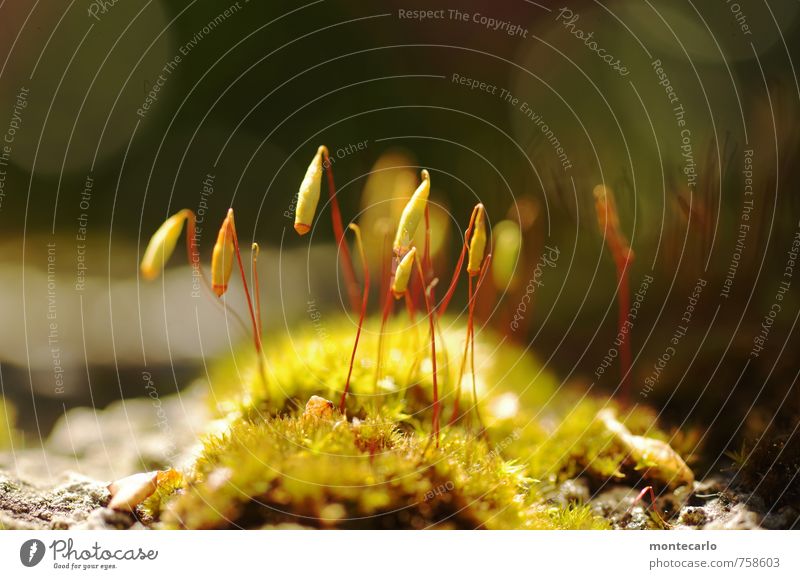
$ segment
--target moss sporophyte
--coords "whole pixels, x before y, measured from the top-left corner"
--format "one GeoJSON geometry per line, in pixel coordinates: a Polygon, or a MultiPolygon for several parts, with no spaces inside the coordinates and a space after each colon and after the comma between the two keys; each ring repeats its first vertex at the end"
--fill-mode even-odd
{"type": "MultiPolygon", "coordinates": [[[[252,327],[252,346],[212,366],[217,429],[207,435],[194,465],[183,472],[162,471],[119,482],[113,492],[118,508],[134,509],[154,525],[166,528],[270,527],[290,525],[329,528],[606,528],[609,523],[580,501],[554,505],[552,492],[564,481],[578,477],[597,483],[628,480],[648,491],[693,485],[692,472],[655,423],[652,411],[588,395],[579,388],[565,387],[533,357],[485,325],[476,333],[476,303],[483,283],[510,282],[521,245],[517,224],[505,223],[500,232],[512,247],[499,248],[502,270],[493,276],[491,227],[486,208],[480,202],[472,209],[457,262],[441,300],[435,297],[438,281],[431,257],[430,172],[423,170],[397,219],[391,251],[387,248],[380,287],[385,296],[378,319],[368,317],[371,279],[360,226],[349,222],[360,264],[360,285],[351,258],[325,147],[319,147],[299,188],[294,226],[300,236],[314,228],[323,172],[327,172],[333,228],[357,322],[329,320],[323,345],[313,331],[271,336],[262,335],[257,243],[252,246],[250,280],[244,270],[232,208],[224,218],[213,250],[210,282],[202,277],[211,299],[224,303],[235,263],[239,269],[252,327]],[[466,321],[447,314],[463,271],[466,275],[466,321]],[[396,301],[404,300],[408,319],[393,315],[396,301]],[[251,354],[253,372],[236,371],[251,354]],[[362,331],[373,323],[379,331],[362,331]],[[450,419],[440,420],[446,406],[450,419]]],[[[149,281],[162,272],[186,223],[188,259],[194,271],[202,273],[192,211],[182,210],[168,219],[154,234],[141,263],[142,276],[149,281]]],[[[620,232],[609,192],[595,191],[600,221],[623,276],[632,255],[620,232]]]]}
{"type": "Polygon", "coordinates": [[[621,397],[624,402],[628,402],[631,367],[631,351],[629,331],[627,320],[630,303],[629,274],[630,267],[634,259],[634,254],[621,228],[614,195],[611,189],[604,185],[597,185],[593,191],[598,224],[615,264],[617,277],[618,318],[617,327],[620,344],[621,397]]]}

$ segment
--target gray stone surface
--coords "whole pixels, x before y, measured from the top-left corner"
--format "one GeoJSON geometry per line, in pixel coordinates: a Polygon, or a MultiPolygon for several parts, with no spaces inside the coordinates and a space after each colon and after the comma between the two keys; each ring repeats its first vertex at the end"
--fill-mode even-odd
{"type": "Polygon", "coordinates": [[[0,453],[0,529],[89,529],[94,530],[144,528],[131,514],[116,512],[106,507],[110,498],[107,488],[109,482],[138,472],[184,466],[190,463],[209,418],[205,398],[206,384],[197,384],[178,395],[166,396],[158,399],[142,398],[112,404],[106,409],[97,411],[81,408],[70,410],[56,425],[44,445],[37,448],[15,448],[14,452],[0,453]]]}

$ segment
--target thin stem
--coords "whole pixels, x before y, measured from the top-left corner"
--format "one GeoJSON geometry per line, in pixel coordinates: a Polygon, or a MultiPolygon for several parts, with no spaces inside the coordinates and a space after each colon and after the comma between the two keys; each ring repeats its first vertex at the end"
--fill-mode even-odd
{"type": "Polygon", "coordinates": [[[470,364],[472,376],[473,404],[475,408],[478,422],[483,431],[483,422],[478,408],[477,399],[476,377],[474,359],[474,314],[478,291],[483,284],[491,259],[491,254],[488,254],[479,272],[477,284],[473,288],[473,278],[476,276],[468,276],[468,314],[467,333],[465,339],[465,345],[459,372],[453,411],[448,424],[451,425],[458,419],[461,391],[461,382],[462,382],[468,354],[470,355],[470,364]]]}
{"type": "Polygon", "coordinates": [[[461,253],[452,277],[451,282],[445,295],[438,309],[438,316],[441,317],[444,315],[457,286],[458,279],[461,273],[467,252],[475,221],[480,207],[476,205],[472,212],[469,224],[464,237],[464,242],[461,253]]]}
{"type": "Polygon", "coordinates": [[[412,325],[415,323],[416,309],[413,300],[408,292],[406,292],[404,298],[405,296],[405,303],[407,312],[409,316],[409,319],[412,325]]]}
{"type": "Polygon", "coordinates": [[[349,227],[355,234],[363,269],[364,283],[360,314],[356,336],[351,356],[347,379],[341,399],[339,408],[341,413],[345,414],[345,407],[346,397],[348,393],[357,349],[367,308],[370,285],[370,278],[367,261],[360,232],[360,228],[354,224],[350,224],[349,227]]]}
{"type": "Polygon", "coordinates": [[[337,248],[341,251],[347,289],[353,312],[358,312],[359,308],[359,294],[357,281],[351,255],[348,247],[344,240],[344,231],[341,214],[338,202],[332,169],[332,165],[327,147],[323,147],[324,164],[328,185],[328,192],[331,205],[331,212],[332,224],[337,248]]]}
{"type": "Polygon", "coordinates": [[[621,398],[624,404],[628,404],[630,376],[632,363],[632,358],[629,333],[623,330],[626,323],[630,304],[628,272],[631,259],[626,250],[622,249],[615,260],[619,287],[618,298],[618,333],[621,334],[620,355],[621,387],[621,398]]]}
{"type": "Polygon", "coordinates": [[[470,343],[469,338],[470,337],[469,326],[468,327],[467,334],[465,338],[465,344],[456,385],[455,397],[453,409],[450,420],[448,421],[448,425],[454,424],[458,417],[460,408],[461,385],[467,360],[468,352],[470,343]]]}
{"type": "MultiPolygon", "coordinates": [[[[440,372],[444,370],[444,379],[442,386],[443,391],[447,390],[449,386],[449,374],[450,362],[449,355],[444,336],[442,332],[440,322],[438,316],[434,316],[434,320],[440,343],[443,345],[439,352],[441,357],[443,358],[443,363],[440,372]]],[[[430,290],[430,300],[432,304],[435,303],[434,292],[435,286],[431,283],[430,290]]]]}
{"type": "Polygon", "coordinates": [[[649,493],[653,510],[661,526],[665,528],[669,528],[669,526],[658,511],[655,494],[652,486],[647,486],[641,491],[633,501],[627,512],[629,515],[635,506],[649,493]]]}
{"type": "Polygon", "coordinates": [[[432,424],[436,447],[439,447],[440,430],[439,423],[440,406],[439,399],[437,370],[436,349],[436,340],[435,325],[432,311],[427,289],[424,284],[424,274],[419,261],[415,261],[417,272],[424,289],[423,293],[425,302],[427,316],[429,320],[431,339],[432,373],[433,397],[433,413],[432,424]]]}
{"type": "Polygon", "coordinates": [[[468,276],[468,310],[467,333],[467,338],[469,343],[470,357],[470,366],[472,386],[472,400],[478,419],[478,423],[482,431],[482,423],[478,409],[474,357],[474,325],[473,321],[474,309],[474,293],[473,282],[474,276],[468,276]]]}
{"type": "Polygon", "coordinates": [[[410,292],[409,290],[404,293],[404,299],[411,326],[414,331],[414,343],[413,348],[409,348],[409,351],[415,352],[415,354],[409,367],[405,384],[411,384],[414,377],[416,375],[419,364],[419,357],[416,353],[419,352],[419,332],[416,323],[416,308],[410,292]]]}
{"type": "Polygon", "coordinates": [[[473,290],[473,275],[469,279],[469,301],[468,332],[470,343],[470,364],[472,376],[472,383],[473,403],[478,423],[481,433],[485,432],[484,424],[479,410],[477,392],[475,363],[474,358],[474,317],[475,303],[477,299],[477,293],[483,283],[491,261],[491,253],[486,256],[478,278],[477,287],[473,290]]]}
{"type": "Polygon", "coordinates": [[[385,329],[390,315],[393,309],[393,304],[394,300],[392,295],[391,280],[386,293],[382,315],[380,329],[378,339],[378,346],[376,372],[373,394],[377,398],[378,390],[378,384],[382,378],[383,368],[383,351],[385,336],[385,329]]]}
{"type": "Polygon", "coordinates": [[[423,266],[425,275],[426,283],[423,290],[428,292],[429,299],[434,309],[436,304],[435,295],[435,289],[439,282],[438,278],[434,278],[433,266],[430,254],[430,234],[431,232],[429,214],[429,205],[425,205],[425,245],[423,255],[423,266]]]}
{"type": "Polygon", "coordinates": [[[380,307],[382,311],[386,303],[382,299],[385,295],[385,299],[391,299],[391,276],[389,270],[391,261],[390,252],[390,246],[388,233],[385,232],[382,245],[382,252],[383,258],[381,262],[381,281],[380,292],[381,300],[380,307]]]}
{"type": "Polygon", "coordinates": [[[421,283],[417,276],[413,276],[409,281],[407,294],[412,302],[416,304],[422,301],[421,295],[424,290],[424,283],[421,283]]]}
{"type": "Polygon", "coordinates": [[[621,396],[623,403],[627,404],[629,391],[629,377],[631,369],[631,354],[629,337],[625,327],[627,319],[630,299],[629,295],[628,272],[629,265],[633,260],[633,253],[620,228],[618,212],[612,191],[603,185],[599,185],[594,188],[595,206],[599,225],[605,237],[608,248],[615,262],[618,287],[618,309],[617,336],[621,339],[620,350],[620,364],[621,378],[620,382],[621,396]]]}
{"type": "Polygon", "coordinates": [[[424,215],[425,225],[425,235],[423,257],[423,268],[428,279],[432,276],[432,264],[430,252],[430,247],[431,243],[430,240],[431,234],[429,209],[430,205],[426,203],[424,215]]]}
{"type": "Polygon", "coordinates": [[[232,238],[243,285],[250,316],[253,328],[253,334],[256,352],[258,359],[259,371],[266,391],[267,384],[261,337],[247,281],[239,246],[238,238],[235,227],[231,227],[232,238]]]}
{"type": "Polygon", "coordinates": [[[259,245],[257,243],[253,243],[251,247],[251,276],[253,283],[255,297],[257,321],[258,323],[257,327],[259,338],[260,339],[263,334],[262,313],[260,295],[260,288],[257,264],[260,251],[259,245]]]}

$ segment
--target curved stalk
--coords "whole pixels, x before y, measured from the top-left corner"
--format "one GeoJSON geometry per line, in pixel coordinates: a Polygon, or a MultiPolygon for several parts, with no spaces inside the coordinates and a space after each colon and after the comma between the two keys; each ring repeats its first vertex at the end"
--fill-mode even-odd
{"type": "Polygon", "coordinates": [[[238,237],[235,227],[231,227],[232,239],[245,294],[252,325],[254,342],[258,360],[259,372],[266,392],[267,390],[267,385],[265,365],[260,330],[247,281],[239,246],[238,237]]]}
{"type": "Polygon", "coordinates": [[[438,316],[442,317],[445,313],[455,291],[468,249],[470,240],[477,216],[480,210],[480,203],[473,208],[473,209],[468,227],[465,233],[463,247],[449,286],[438,309],[438,316]]]}
{"type": "Polygon", "coordinates": [[[615,261],[617,273],[617,278],[619,286],[618,299],[618,330],[622,335],[622,341],[620,345],[621,396],[623,404],[627,404],[629,399],[630,379],[632,364],[632,357],[629,332],[623,332],[622,330],[626,323],[630,304],[630,293],[628,273],[631,260],[629,252],[625,251],[623,257],[617,257],[615,261]]]}
{"type": "Polygon", "coordinates": [[[378,390],[378,384],[383,377],[383,351],[385,335],[385,331],[388,320],[393,310],[393,304],[394,300],[392,295],[391,282],[386,293],[382,315],[380,329],[378,337],[378,345],[375,380],[373,390],[374,399],[377,400],[378,390]]]}
{"type": "Polygon", "coordinates": [[[439,447],[440,431],[439,421],[440,409],[438,386],[436,351],[436,339],[435,325],[427,288],[424,281],[424,274],[419,261],[415,261],[416,267],[420,281],[423,285],[423,292],[426,309],[426,313],[429,320],[431,339],[432,380],[433,396],[433,414],[432,423],[433,431],[432,433],[435,440],[435,444],[437,448],[439,447]]]}
{"type": "Polygon", "coordinates": [[[260,294],[260,286],[257,265],[257,261],[259,256],[260,250],[258,243],[253,243],[251,247],[251,280],[253,284],[256,304],[257,328],[260,340],[263,334],[262,316],[260,294]]]}
{"type": "Polygon", "coordinates": [[[452,425],[458,419],[461,393],[461,385],[467,361],[468,354],[472,378],[472,389],[473,403],[479,425],[483,431],[483,422],[479,412],[474,357],[474,316],[477,293],[483,284],[492,256],[488,253],[479,274],[468,276],[468,314],[467,331],[464,350],[456,386],[456,395],[453,410],[448,425],[452,425]],[[479,278],[477,284],[473,284],[475,276],[479,278]]]}
{"type": "Polygon", "coordinates": [[[343,227],[341,213],[338,202],[332,169],[332,164],[327,147],[323,145],[322,150],[324,161],[323,165],[327,178],[329,199],[331,204],[331,213],[332,223],[337,249],[341,251],[346,283],[348,293],[353,313],[358,312],[359,308],[359,295],[355,272],[350,252],[348,247],[344,240],[345,233],[343,227]]]}
{"type": "Polygon", "coordinates": [[[469,306],[468,329],[470,344],[470,362],[472,378],[472,382],[473,404],[481,433],[485,432],[484,424],[479,409],[477,391],[475,363],[474,358],[474,316],[475,304],[477,297],[477,293],[483,283],[486,274],[488,270],[492,255],[488,254],[481,269],[478,279],[477,285],[473,293],[473,275],[469,280],[469,306]]]}
{"type": "Polygon", "coordinates": [[[360,228],[354,224],[350,224],[349,227],[355,234],[357,246],[359,251],[363,269],[364,283],[360,314],[357,331],[353,348],[345,387],[340,402],[339,408],[341,413],[345,414],[345,403],[349,388],[356,354],[365,315],[367,308],[370,284],[370,278],[367,261],[361,236],[360,228]]]}

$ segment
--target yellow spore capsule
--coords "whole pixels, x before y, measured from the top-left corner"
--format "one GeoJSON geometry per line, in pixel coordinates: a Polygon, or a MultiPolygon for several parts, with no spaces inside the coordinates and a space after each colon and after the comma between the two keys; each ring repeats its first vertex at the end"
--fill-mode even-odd
{"type": "Polygon", "coordinates": [[[470,241],[468,256],[467,272],[471,276],[475,276],[480,272],[485,252],[487,241],[484,206],[478,203],[474,227],[470,241]]]}
{"type": "Polygon", "coordinates": [[[212,269],[211,274],[213,291],[220,298],[227,290],[233,267],[235,249],[234,244],[235,228],[233,210],[229,209],[226,217],[219,231],[217,241],[214,247],[212,257],[212,269]]]}
{"type": "Polygon", "coordinates": [[[298,234],[303,235],[309,232],[313,221],[320,196],[323,167],[322,157],[327,150],[324,146],[320,146],[316,154],[308,167],[307,171],[299,189],[297,203],[294,228],[298,234]]]}
{"type": "Polygon", "coordinates": [[[516,272],[522,249],[522,236],[519,224],[511,220],[503,220],[493,227],[493,252],[492,275],[495,286],[499,288],[507,288],[513,290],[518,283],[516,272]]]}
{"type": "Polygon", "coordinates": [[[415,191],[403,210],[396,233],[393,244],[393,250],[396,255],[401,256],[405,255],[409,248],[414,237],[420,222],[424,216],[430,190],[430,177],[427,170],[422,170],[421,174],[422,178],[422,182],[415,191]]]}
{"type": "Polygon", "coordinates": [[[173,253],[178,239],[182,231],[184,223],[193,215],[190,210],[184,209],[168,218],[159,228],[152,237],[145,251],[140,267],[141,274],[147,280],[154,280],[163,269],[165,264],[173,253]]]}
{"type": "Polygon", "coordinates": [[[396,270],[392,286],[392,291],[396,299],[400,299],[404,295],[407,290],[416,255],[416,246],[407,252],[400,262],[396,270]]]}

